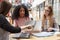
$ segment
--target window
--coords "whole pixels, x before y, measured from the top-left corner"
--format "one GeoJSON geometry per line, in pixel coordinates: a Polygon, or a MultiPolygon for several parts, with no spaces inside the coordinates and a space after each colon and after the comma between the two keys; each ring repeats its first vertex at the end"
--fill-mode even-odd
{"type": "Polygon", "coordinates": [[[54,3],[54,0],[48,0],[48,2],[52,7],[54,3]]]}

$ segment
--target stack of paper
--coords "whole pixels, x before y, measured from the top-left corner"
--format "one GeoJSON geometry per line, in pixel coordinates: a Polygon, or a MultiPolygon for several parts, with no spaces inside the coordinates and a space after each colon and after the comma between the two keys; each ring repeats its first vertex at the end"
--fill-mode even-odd
{"type": "Polygon", "coordinates": [[[38,33],[32,33],[32,35],[39,37],[44,37],[51,36],[55,33],[53,32],[42,32],[38,33]]]}

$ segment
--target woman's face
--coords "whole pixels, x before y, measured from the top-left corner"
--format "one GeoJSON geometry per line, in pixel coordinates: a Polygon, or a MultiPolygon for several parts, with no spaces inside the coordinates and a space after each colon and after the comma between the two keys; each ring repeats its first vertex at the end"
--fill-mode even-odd
{"type": "Polygon", "coordinates": [[[47,7],[45,7],[45,16],[48,16],[50,12],[50,9],[47,7]]]}
{"type": "Polygon", "coordinates": [[[21,6],[19,13],[20,17],[24,17],[25,15],[25,9],[22,7],[21,6]]]}

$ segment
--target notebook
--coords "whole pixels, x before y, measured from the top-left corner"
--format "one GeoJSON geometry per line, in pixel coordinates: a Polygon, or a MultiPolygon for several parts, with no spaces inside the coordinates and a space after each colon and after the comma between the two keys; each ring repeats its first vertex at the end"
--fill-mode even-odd
{"type": "Polygon", "coordinates": [[[41,32],[39,33],[32,33],[33,36],[40,37],[46,37],[54,35],[54,32],[41,32]]]}
{"type": "Polygon", "coordinates": [[[15,35],[11,38],[18,39],[29,39],[30,37],[30,33],[21,33],[23,32],[14,34],[15,35]]]}

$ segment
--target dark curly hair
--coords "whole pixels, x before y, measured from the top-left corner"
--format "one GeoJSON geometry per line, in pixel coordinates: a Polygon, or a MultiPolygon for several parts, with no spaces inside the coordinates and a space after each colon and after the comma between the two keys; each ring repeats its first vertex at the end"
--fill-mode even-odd
{"type": "Polygon", "coordinates": [[[18,19],[20,15],[19,16],[19,11],[21,8],[22,6],[25,10],[25,17],[29,17],[29,15],[28,8],[23,4],[16,6],[13,12],[12,17],[13,21],[14,19],[18,19]]]}

